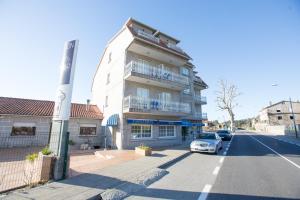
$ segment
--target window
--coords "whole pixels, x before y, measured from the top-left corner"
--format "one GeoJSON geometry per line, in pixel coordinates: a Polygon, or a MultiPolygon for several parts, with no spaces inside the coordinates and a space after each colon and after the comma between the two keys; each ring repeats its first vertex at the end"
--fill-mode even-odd
{"type": "Polygon", "coordinates": [[[282,120],[282,116],[278,116],[278,118],[277,116],[278,120],[282,120]]]}
{"type": "Polygon", "coordinates": [[[14,123],[13,127],[12,128],[11,136],[34,136],[36,133],[36,128],[34,123],[14,123]]]}
{"type": "Polygon", "coordinates": [[[80,131],[79,135],[82,136],[92,136],[96,135],[96,125],[94,124],[81,124],[80,127],[80,131]]]}
{"type": "Polygon", "coordinates": [[[183,67],[181,67],[181,74],[187,76],[189,76],[189,70],[187,68],[183,67]]]}
{"type": "Polygon", "coordinates": [[[108,63],[110,63],[112,59],[111,56],[112,58],[112,52],[109,53],[108,63]]]}
{"type": "Polygon", "coordinates": [[[149,98],[149,90],[145,88],[137,88],[137,96],[142,98],[146,98],[145,99],[149,98]]]}
{"type": "Polygon", "coordinates": [[[107,76],[106,84],[109,84],[110,82],[110,73],[108,73],[107,76]]]}
{"type": "Polygon", "coordinates": [[[279,109],[277,109],[276,112],[281,112],[281,110],[279,109]]]}
{"type": "Polygon", "coordinates": [[[290,116],[290,119],[293,120],[295,118],[292,116],[290,116]]]}
{"type": "Polygon", "coordinates": [[[132,125],[131,127],[131,131],[132,139],[145,139],[149,138],[148,139],[152,137],[151,125],[132,125]]]}
{"type": "Polygon", "coordinates": [[[106,96],[105,99],[105,107],[108,107],[108,96],[106,96]]]}
{"type": "Polygon", "coordinates": [[[175,126],[159,126],[159,137],[175,137],[175,126]]]}

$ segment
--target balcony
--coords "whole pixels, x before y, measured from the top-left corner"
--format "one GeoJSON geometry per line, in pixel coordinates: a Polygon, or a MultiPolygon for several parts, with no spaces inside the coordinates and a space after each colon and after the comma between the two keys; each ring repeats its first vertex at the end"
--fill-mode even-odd
{"type": "Polygon", "coordinates": [[[203,104],[201,105],[207,104],[207,100],[206,97],[198,95],[195,95],[194,98],[195,103],[198,104],[203,104]]]}
{"type": "Polygon", "coordinates": [[[179,74],[165,70],[162,69],[162,65],[156,65],[156,66],[146,62],[142,61],[132,61],[126,65],[125,70],[125,79],[128,80],[156,86],[160,87],[173,89],[176,90],[181,90],[186,87],[189,83],[188,77],[183,76],[179,74]]]}
{"type": "Polygon", "coordinates": [[[138,30],[136,31],[139,36],[143,37],[152,41],[156,43],[159,43],[160,41],[160,39],[151,34],[145,32],[141,30],[138,30]]]}
{"type": "Polygon", "coordinates": [[[145,98],[141,97],[133,96],[128,96],[124,98],[123,111],[125,113],[139,113],[157,115],[181,116],[187,115],[191,113],[191,109],[190,104],[186,103],[174,102],[169,102],[156,99],[145,98]]]}
{"type": "Polygon", "coordinates": [[[207,113],[203,113],[197,112],[195,113],[194,114],[194,118],[203,120],[207,120],[208,118],[207,117],[207,113]]]}
{"type": "Polygon", "coordinates": [[[172,49],[179,52],[184,53],[184,52],[181,48],[176,45],[169,43],[168,42],[167,46],[172,49]]]}
{"type": "Polygon", "coordinates": [[[202,87],[207,88],[207,84],[198,76],[194,76],[194,83],[201,86],[202,87]]]}

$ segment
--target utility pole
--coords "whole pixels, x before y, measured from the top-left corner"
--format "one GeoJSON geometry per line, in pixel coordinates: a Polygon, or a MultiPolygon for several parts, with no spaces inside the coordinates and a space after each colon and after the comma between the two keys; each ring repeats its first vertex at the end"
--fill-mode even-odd
{"type": "Polygon", "coordinates": [[[297,126],[296,125],[295,117],[292,104],[291,97],[289,97],[291,112],[293,117],[293,121],[295,133],[296,138],[298,138],[297,126]]]}

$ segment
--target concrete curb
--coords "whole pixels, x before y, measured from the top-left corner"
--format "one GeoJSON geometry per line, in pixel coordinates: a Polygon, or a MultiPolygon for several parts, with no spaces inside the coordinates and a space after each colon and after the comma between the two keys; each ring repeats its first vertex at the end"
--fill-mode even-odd
{"type": "Polygon", "coordinates": [[[114,188],[110,189],[109,189],[98,195],[94,198],[93,199],[114,200],[118,200],[123,199],[131,194],[140,190],[147,187],[148,186],[158,180],[164,176],[168,173],[165,169],[161,169],[155,168],[155,169],[148,171],[128,182],[121,184],[114,188]]]}
{"type": "Polygon", "coordinates": [[[98,195],[94,198],[92,199],[114,200],[118,200],[123,199],[140,190],[147,187],[148,186],[160,179],[168,173],[166,169],[167,168],[171,166],[190,155],[192,153],[188,152],[187,152],[183,154],[162,164],[157,167],[134,178],[128,182],[119,185],[111,189],[109,189],[98,195]]]}
{"type": "Polygon", "coordinates": [[[160,169],[165,169],[173,165],[183,159],[189,156],[190,154],[191,156],[191,151],[190,153],[189,151],[185,153],[165,163],[157,167],[160,169]]]}

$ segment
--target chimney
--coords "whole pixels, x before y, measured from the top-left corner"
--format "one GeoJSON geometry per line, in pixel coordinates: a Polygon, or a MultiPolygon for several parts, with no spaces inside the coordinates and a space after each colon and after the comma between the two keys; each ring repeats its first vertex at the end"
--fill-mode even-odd
{"type": "Polygon", "coordinates": [[[90,107],[90,99],[87,99],[86,107],[86,111],[89,111],[90,107]]]}

